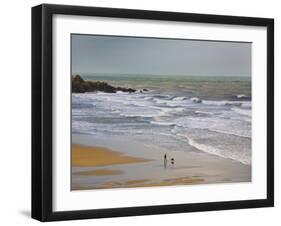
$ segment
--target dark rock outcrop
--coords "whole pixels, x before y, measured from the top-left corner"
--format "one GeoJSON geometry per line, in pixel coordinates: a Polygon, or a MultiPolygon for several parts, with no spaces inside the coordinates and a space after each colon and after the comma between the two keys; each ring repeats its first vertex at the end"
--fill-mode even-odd
{"type": "Polygon", "coordinates": [[[135,92],[136,90],[131,88],[115,87],[112,86],[105,82],[95,81],[97,82],[91,81],[87,81],[83,80],[81,76],[77,75],[73,77],[72,78],[72,92],[74,93],[78,93],[91,92],[100,91],[108,93],[116,93],[117,91],[130,92],[135,92]]]}

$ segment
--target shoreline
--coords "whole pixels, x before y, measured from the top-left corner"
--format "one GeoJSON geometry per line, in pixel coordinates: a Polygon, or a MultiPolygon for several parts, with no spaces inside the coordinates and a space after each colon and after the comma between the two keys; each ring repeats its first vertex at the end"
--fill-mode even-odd
{"type": "Polygon", "coordinates": [[[121,142],[112,138],[109,143],[107,139],[97,138],[90,135],[72,134],[73,140],[73,144],[72,169],[72,179],[71,190],[101,189],[145,187],[200,184],[223,183],[251,182],[251,167],[235,161],[201,152],[190,152],[161,150],[156,147],[147,148],[144,144],[135,142],[130,139],[125,142],[121,142]],[[175,157],[176,162],[173,166],[169,160],[167,168],[163,164],[163,157],[165,152],[168,156],[168,161],[171,156],[175,157]]]}

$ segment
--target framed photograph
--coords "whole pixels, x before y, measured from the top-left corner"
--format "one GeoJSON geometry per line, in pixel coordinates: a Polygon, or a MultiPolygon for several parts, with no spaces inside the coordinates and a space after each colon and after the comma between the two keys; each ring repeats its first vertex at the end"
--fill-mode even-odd
{"type": "Polygon", "coordinates": [[[268,207],[274,206],[274,19],[170,12],[42,4],[32,8],[32,217],[41,221],[47,221],[128,216],[245,208],[268,207]]]}

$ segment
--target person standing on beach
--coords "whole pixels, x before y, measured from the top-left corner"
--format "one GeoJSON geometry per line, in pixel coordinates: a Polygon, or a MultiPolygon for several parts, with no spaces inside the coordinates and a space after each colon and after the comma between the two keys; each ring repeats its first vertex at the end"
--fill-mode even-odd
{"type": "Polygon", "coordinates": [[[167,166],[167,154],[165,152],[164,159],[164,168],[168,167],[167,166]]]}

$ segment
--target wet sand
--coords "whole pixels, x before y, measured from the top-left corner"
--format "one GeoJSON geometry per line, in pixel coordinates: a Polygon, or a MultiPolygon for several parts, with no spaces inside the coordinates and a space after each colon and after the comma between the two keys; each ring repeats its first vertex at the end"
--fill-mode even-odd
{"type": "Polygon", "coordinates": [[[103,169],[98,169],[96,170],[85,171],[74,173],[72,174],[76,175],[74,174],[78,175],[93,176],[98,176],[111,175],[115,175],[122,174],[123,172],[119,170],[115,170],[103,169]]]}
{"type": "Polygon", "coordinates": [[[146,179],[141,180],[137,180],[117,181],[109,182],[99,185],[92,187],[94,186],[89,185],[79,186],[74,189],[75,190],[86,190],[95,188],[95,189],[116,188],[124,187],[128,188],[141,187],[149,187],[166,186],[177,185],[198,184],[204,182],[204,179],[200,178],[184,177],[181,177],[177,178],[165,179],[161,181],[154,181],[146,179]]]}
{"type": "Polygon", "coordinates": [[[89,135],[80,135],[76,134],[72,136],[74,144],[72,144],[72,190],[100,189],[144,187],[165,186],[205,184],[218,183],[226,183],[247,182],[251,182],[251,166],[243,164],[239,162],[223,158],[198,151],[190,152],[168,150],[162,150],[156,147],[150,146],[148,149],[144,144],[131,141],[122,142],[112,139],[108,142],[100,138],[96,139],[89,135]],[[167,166],[164,165],[164,154],[167,154],[168,160],[167,166]],[[171,164],[171,158],[175,158],[175,163],[171,164]],[[102,147],[105,143],[107,147],[102,147]]]}

